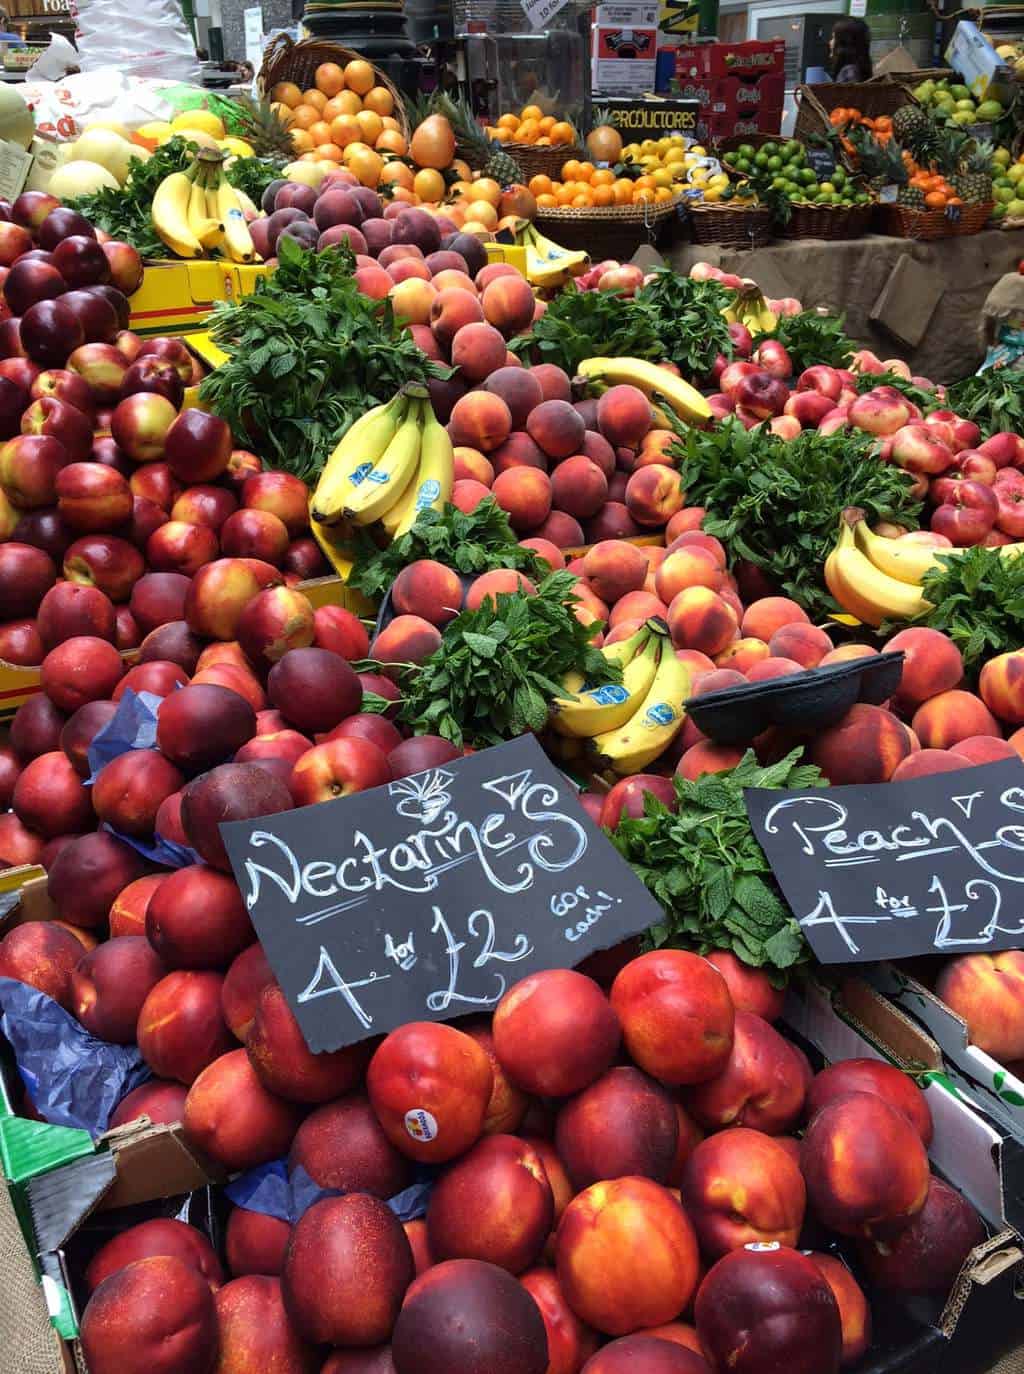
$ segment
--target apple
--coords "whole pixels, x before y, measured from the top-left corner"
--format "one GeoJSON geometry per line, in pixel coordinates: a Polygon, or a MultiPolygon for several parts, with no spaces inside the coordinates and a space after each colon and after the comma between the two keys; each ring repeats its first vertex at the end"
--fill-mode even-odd
{"type": "Polygon", "coordinates": [[[103,243],[102,247],[109,263],[111,283],[127,296],[131,296],[139,287],[143,281],[144,267],[141,257],[135,248],[129,244],[116,240],[111,240],[103,243]]]}
{"type": "Polygon", "coordinates": [[[641,269],[635,266],[628,264],[607,271],[599,278],[598,289],[602,291],[615,291],[630,298],[643,286],[644,275],[641,269]]]}
{"type": "Polygon", "coordinates": [[[735,403],[737,399],[737,390],[740,383],[744,378],[760,373],[761,369],[754,363],[745,361],[731,362],[723,371],[718,381],[721,392],[725,394],[735,403]]]}
{"type": "Polygon", "coordinates": [[[995,489],[975,481],[963,480],[957,484],[957,489],[950,501],[936,508],[931,517],[931,528],[949,538],[953,545],[960,547],[972,546],[980,542],[991,530],[999,513],[999,502],[995,489]]]}
{"type": "Polygon", "coordinates": [[[44,434],[55,438],[65,447],[72,462],[83,462],[90,456],[92,447],[92,428],[89,418],[75,407],[52,397],[45,396],[34,400],[22,416],[21,431],[25,434],[44,434]]]}
{"type": "Polygon", "coordinates": [[[58,471],[55,484],[58,513],[69,528],[76,532],[87,533],[108,531],[116,528],[130,518],[132,513],[132,494],[126,479],[114,468],[93,462],[70,462],[58,471]]]}
{"type": "Polygon", "coordinates": [[[111,416],[111,434],[118,446],[130,457],[138,462],[150,462],[164,457],[166,437],[178,417],[177,409],[166,397],[150,392],[138,392],[119,401],[111,416]]]}
{"type": "Polygon", "coordinates": [[[778,378],[764,371],[756,370],[743,376],[736,385],[735,396],[738,405],[757,418],[766,419],[782,414],[790,393],[788,387],[778,378]]]}
{"type": "Polygon", "coordinates": [[[221,418],[195,408],[187,408],[178,415],[166,432],[165,459],[175,476],[186,482],[208,482],[221,475],[227,467],[232,450],[232,438],[229,426],[221,418]]]}
{"type": "MultiPolygon", "coordinates": [[[[1003,484],[997,488],[993,488],[997,503],[996,525],[999,531],[1016,539],[1024,538],[1024,483],[1019,484],[1003,484]]],[[[2,451],[0,451],[0,464],[2,464],[2,451]]]]}
{"type": "Polygon", "coordinates": [[[27,229],[15,223],[4,221],[0,223],[0,264],[7,268],[13,265],[23,254],[32,248],[32,239],[27,229]]]}
{"type": "Polygon", "coordinates": [[[87,416],[92,415],[94,410],[93,396],[87,383],[77,372],[64,368],[52,368],[40,373],[33,382],[30,392],[31,399],[49,396],[69,404],[87,416]]]}
{"type": "Polygon", "coordinates": [[[171,520],[205,526],[217,533],[228,517],[238,508],[238,502],[234,494],[227,489],[213,485],[196,485],[185,489],[174,502],[170,512],[171,520]]]}
{"type": "Polygon", "coordinates": [[[53,299],[42,299],[27,307],[22,317],[20,328],[22,342],[29,358],[44,366],[61,366],[70,353],[84,342],[85,334],[80,322],[72,311],[60,301],[53,299]]]}
{"type": "Polygon", "coordinates": [[[143,338],[126,328],[120,330],[114,341],[114,345],[122,355],[127,363],[130,364],[137,360],[143,344],[143,338]]]}
{"type": "Polygon", "coordinates": [[[59,472],[69,461],[67,452],[59,442],[51,437],[16,435],[0,448],[0,486],[10,502],[22,511],[51,507],[56,503],[56,482],[59,472]]]}
{"type": "Polygon", "coordinates": [[[127,368],[123,378],[120,395],[124,397],[141,392],[150,392],[164,396],[176,409],[180,408],[184,395],[184,386],[177,370],[169,359],[151,355],[141,357],[127,368]]]}
{"type": "Polygon", "coordinates": [[[81,236],[96,242],[97,236],[94,226],[80,213],[58,204],[50,208],[43,219],[33,226],[36,230],[36,238],[41,248],[52,251],[65,239],[74,236],[81,236]]]}
{"type": "Polygon", "coordinates": [[[330,740],[314,747],[301,756],[292,769],[289,785],[296,806],[309,805],[386,784],[392,780],[392,771],[387,757],[379,747],[366,739],[357,737],[343,737],[330,740]]]}
{"type": "MultiPolygon", "coordinates": [[[[16,355],[0,359],[0,376],[14,382],[30,394],[32,384],[41,371],[39,367],[24,355],[16,355]]],[[[0,332],[4,326],[0,324],[0,332]]]]}
{"type": "Polygon", "coordinates": [[[768,429],[775,435],[788,441],[796,438],[803,431],[799,420],[789,414],[782,414],[771,419],[768,424],[768,429]]]}
{"type": "Polygon", "coordinates": [[[30,393],[20,384],[0,374],[0,438],[7,439],[19,433],[21,414],[30,402],[30,393]]]}
{"type": "Polygon", "coordinates": [[[783,380],[790,378],[793,374],[792,362],[787,351],[778,340],[767,340],[759,346],[753,356],[753,360],[766,372],[773,377],[783,380]]]}
{"type": "Polygon", "coordinates": [[[237,490],[242,488],[248,479],[262,471],[262,463],[257,455],[247,450],[239,449],[233,449],[230,455],[227,467],[222,475],[223,479],[233,488],[237,490]]]}
{"type": "Polygon", "coordinates": [[[100,342],[88,342],[73,351],[67,359],[67,369],[79,376],[85,383],[94,404],[106,405],[114,402],[119,398],[123,382],[128,366],[121,352],[112,344],[100,342]]]}
{"type": "Polygon", "coordinates": [[[844,384],[841,375],[836,369],[823,365],[816,365],[804,370],[797,381],[796,388],[798,392],[814,391],[834,401],[838,400],[844,384]]]}
{"type": "Polygon", "coordinates": [[[4,296],[14,316],[23,316],[30,307],[44,300],[57,298],[67,290],[67,284],[58,270],[47,263],[38,261],[25,254],[11,267],[4,283],[4,296]]]}

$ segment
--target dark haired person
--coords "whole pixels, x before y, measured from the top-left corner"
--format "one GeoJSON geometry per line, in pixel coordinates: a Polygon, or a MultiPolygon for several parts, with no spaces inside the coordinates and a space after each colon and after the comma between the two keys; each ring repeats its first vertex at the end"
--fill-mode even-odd
{"type": "Polygon", "coordinates": [[[830,37],[829,46],[830,61],[829,70],[833,81],[837,83],[856,83],[868,81],[873,76],[873,66],[870,53],[871,33],[868,24],[860,18],[845,17],[838,20],[834,26],[830,37]]]}

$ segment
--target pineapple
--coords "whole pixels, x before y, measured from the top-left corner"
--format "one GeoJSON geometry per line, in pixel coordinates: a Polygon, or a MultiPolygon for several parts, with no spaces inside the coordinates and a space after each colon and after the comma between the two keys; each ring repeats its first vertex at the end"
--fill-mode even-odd
{"type": "Polygon", "coordinates": [[[957,194],[966,204],[980,204],[992,201],[993,197],[991,168],[994,146],[991,142],[977,141],[962,161],[961,168],[950,179],[957,194]]]}
{"type": "Polygon", "coordinates": [[[897,203],[909,209],[921,210],[925,208],[924,193],[920,189],[909,185],[909,175],[902,156],[902,150],[893,138],[888,144],[881,144],[873,135],[862,129],[852,129],[850,135],[858,155],[860,168],[876,191],[886,186],[896,185],[898,189],[897,203]]]}
{"type": "Polygon", "coordinates": [[[432,112],[443,114],[451,124],[456,136],[456,155],[503,186],[522,181],[522,172],[514,158],[498,144],[492,142],[476,120],[468,103],[464,98],[454,99],[446,93],[437,92],[431,100],[432,112]]]}
{"type": "Polygon", "coordinates": [[[252,147],[257,158],[275,158],[290,161],[296,156],[289,128],[281,121],[268,100],[261,100],[257,103],[247,97],[238,97],[234,101],[239,111],[239,123],[242,127],[241,135],[252,147]]]}
{"type": "Polygon", "coordinates": [[[926,166],[934,154],[938,129],[931,117],[922,107],[916,104],[909,104],[897,110],[892,119],[893,138],[903,146],[908,148],[920,165],[926,166]]]}

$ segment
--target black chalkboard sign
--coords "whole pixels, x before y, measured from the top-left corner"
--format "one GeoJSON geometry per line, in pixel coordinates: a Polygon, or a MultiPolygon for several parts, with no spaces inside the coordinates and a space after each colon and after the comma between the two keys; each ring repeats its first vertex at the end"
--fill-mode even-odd
{"type": "Polygon", "coordinates": [[[491,1009],[514,982],[539,969],[574,966],[586,956],[644,930],[663,917],[661,908],[580,805],[570,784],[549,761],[534,738],[527,736],[365,792],[269,817],[220,826],[237,880],[271,965],[313,1052],[333,1050],[415,1020],[443,1020],[491,1009]]]}
{"type": "Polygon", "coordinates": [[[828,182],[834,173],[837,165],[835,154],[827,147],[807,146],[805,150],[807,163],[814,171],[819,183],[828,182]]]}
{"type": "Polygon", "coordinates": [[[986,952],[1020,947],[1024,941],[1024,765],[1012,759],[899,783],[786,791],[747,788],[745,798],[749,819],[787,900],[820,962],[847,963],[938,953],[986,952]]]}

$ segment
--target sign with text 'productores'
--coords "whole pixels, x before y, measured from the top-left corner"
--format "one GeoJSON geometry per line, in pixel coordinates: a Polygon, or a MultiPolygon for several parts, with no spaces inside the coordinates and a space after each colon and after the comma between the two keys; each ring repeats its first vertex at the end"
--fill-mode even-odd
{"type": "Polygon", "coordinates": [[[941,953],[989,952],[1024,945],[1024,768],[1020,760],[1007,760],[897,783],[785,791],[749,788],[745,793],[748,816],[785,897],[820,962],[826,963],[860,962],[941,953]]]}
{"type": "Polygon", "coordinates": [[[575,966],[587,955],[636,934],[662,918],[662,910],[580,805],[570,784],[552,765],[534,739],[528,736],[347,798],[221,827],[235,875],[269,961],[313,1052],[330,1051],[417,1020],[443,1020],[492,1009],[512,984],[540,969],[575,966]]]}

